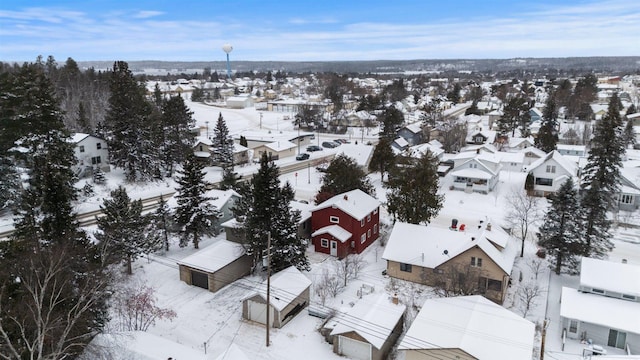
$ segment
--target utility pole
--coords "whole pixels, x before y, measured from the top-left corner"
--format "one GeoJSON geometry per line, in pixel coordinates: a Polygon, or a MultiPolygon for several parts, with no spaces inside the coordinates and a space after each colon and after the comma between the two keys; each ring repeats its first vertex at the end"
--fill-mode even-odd
{"type": "Polygon", "coordinates": [[[270,232],[266,235],[268,236],[267,241],[267,275],[266,306],[266,347],[269,347],[270,343],[269,337],[270,325],[269,316],[270,318],[270,268],[271,270],[270,259],[271,237],[270,232]]]}
{"type": "Polygon", "coordinates": [[[540,360],[543,360],[544,358],[545,344],[546,332],[547,324],[547,320],[545,317],[543,324],[541,339],[541,345],[540,356],[540,360]]]}

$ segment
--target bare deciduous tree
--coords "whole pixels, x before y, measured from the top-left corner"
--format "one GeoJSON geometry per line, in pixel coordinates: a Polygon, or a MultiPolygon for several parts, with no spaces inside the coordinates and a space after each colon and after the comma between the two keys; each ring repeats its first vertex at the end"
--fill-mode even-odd
{"type": "Polygon", "coordinates": [[[521,283],[518,288],[516,294],[522,305],[521,310],[524,318],[526,317],[530,310],[533,310],[537,305],[537,299],[544,293],[544,289],[541,288],[536,282],[530,281],[529,282],[521,283]]]}
{"type": "Polygon", "coordinates": [[[357,278],[360,271],[367,263],[360,255],[356,254],[352,254],[345,257],[344,259],[336,261],[334,263],[336,275],[343,281],[343,286],[346,287],[349,279],[357,278]]]}
{"type": "Polygon", "coordinates": [[[156,305],[155,290],[151,287],[141,284],[136,284],[127,286],[120,290],[114,299],[113,308],[115,315],[114,319],[116,328],[120,331],[145,331],[158,320],[165,319],[171,320],[177,316],[176,312],[171,309],[162,308],[156,305]]]}
{"type": "Polygon", "coordinates": [[[482,293],[484,289],[480,288],[481,280],[487,276],[481,268],[475,267],[469,265],[465,266],[461,265],[450,265],[443,268],[441,273],[436,274],[435,286],[433,290],[436,295],[443,297],[449,297],[471,295],[482,293]]]}
{"type": "Polygon", "coordinates": [[[538,277],[544,268],[542,265],[543,263],[541,259],[537,258],[532,258],[527,264],[527,265],[534,275],[537,282],[538,278],[538,277]]]}
{"type": "Polygon", "coordinates": [[[507,215],[506,213],[505,219],[509,224],[512,229],[517,229],[518,234],[517,235],[522,241],[520,257],[524,257],[524,245],[529,232],[529,228],[539,222],[542,216],[541,207],[538,198],[528,196],[523,189],[514,189],[506,198],[508,206],[507,215]]]}

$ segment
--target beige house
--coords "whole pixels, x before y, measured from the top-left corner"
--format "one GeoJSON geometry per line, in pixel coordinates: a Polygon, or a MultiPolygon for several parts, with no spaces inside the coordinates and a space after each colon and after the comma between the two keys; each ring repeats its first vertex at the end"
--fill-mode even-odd
{"type": "Polygon", "coordinates": [[[432,360],[449,359],[472,360],[502,360],[531,359],[534,347],[535,325],[522,317],[480,296],[478,295],[427,299],[397,348],[405,354],[405,360],[432,360]]]}
{"type": "Polygon", "coordinates": [[[297,153],[299,146],[289,141],[278,141],[269,143],[257,146],[253,149],[255,154],[254,158],[260,159],[265,152],[269,158],[273,160],[276,160],[297,155],[297,153]]]}
{"type": "Polygon", "coordinates": [[[382,258],[387,260],[387,274],[391,277],[437,287],[443,291],[462,290],[468,293],[480,294],[493,301],[500,304],[504,301],[515,257],[518,250],[509,235],[502,228],[483,221],[475,228],[468,228],[464,223],[454,230],[434,225],[427,226],[396,222],[391,233],[382,258]],[[469,281],[465,283],[458,280],[462,275],[469,281]]]}
{"type": "MultiPolygon", "coordinates": [[[[292,266],[271,276],[270,282],[269,311],[269,323],[272,327],[281,328],[308,305],[310,300],[310,291],[311,281],[303,274],[293,266],[292,266]]],[[[242,306],[242,318],[257,322],[262,324],[266,324],[267,318],[267,292],[266,281],[258,286],[258,290],[244,299],[242,306]]]]}
{"type": "Polygon", "coordinates": [[[222,239],[185,258],[178,262],[180,279],[188,284],[200,287],[215,292],[238,279],[250,274],[252,260],[250,256],[246,255],[245,249],[241,245],[222,239]]]}

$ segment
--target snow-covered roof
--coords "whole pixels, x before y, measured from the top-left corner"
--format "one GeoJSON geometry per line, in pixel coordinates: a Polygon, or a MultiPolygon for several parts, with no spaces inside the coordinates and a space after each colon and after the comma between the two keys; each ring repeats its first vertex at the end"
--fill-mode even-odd
{"type": "Polygon", "coordinates": [[[241,257],[245,254],[245,250],[243,246],[237,243],[231,242],[224,239],[221,239],[216,242],[201,250],[177,262],[179,265],[183,265],[209,272],[215,272],[241,257]]]}
{"type": "Polygon", "coordinates": [[[475,168],[462,168],[458,170],[452,171],[449,173],[453,176],[469,178],[478,179],[482,179],[489,180],[497,175],[489,170],[489,172],[485,171],[475,168]]]}
{"type": "Polygon", "coordinates": [[[113,360],[166,360],[170,358],[177,359],[182,359],[205,360],[209,358],[204,353],[175,342],[147,332],[139,331],[132,331],[113,334],[102,333],[97,335],[91,342],[85,354],[87,359],[95,355],[103,356],[113,360]],[[93,354],[92,349],[95,347],[99,354],[93,354]]]}
{"type": "Polygon", "coordinates": [[[421,158],[428,151],[430,151],[434,157],[438,157],[442,155],[444,151],[441,147],[437,147],[431,144],[427,143],[422,143],[424,144],[420,144],[410,147],[410,149],[417,157],[421,158]]]}
{"type": "Polygon", "coordinates": [[[238,346],[233,343],[231,343],[231,345],[222,353],[217,357],[216,356],[215,360],[250,360],[250,359],[238,346]]]}
{"type": "Polygon", "coordinates": [[[534,345],[535,325],[531,322],[494,303],[479,295],[427,299],[398,347],[400,350],[459,349],[478,359],[530,359],[534,345]]]}
{"type": "Polygon", "coordinates": [[[422,127],[420,122],[415,122],[417,123],[408,124],[410,125],[405,126],[405,128],[413,133],[421,133],[422,131],[422,127]]]}
{"type": "Polygon", "coordinates": [[[532,171],[537,168],[541,166],[550,160],[554,160],[558,165],[565,169],[565,171],[572,175],[577,174],[577,165],[568,160],[566,157],[561,154],[556,150],[549,153],[544,157],[539,159],[532,163],[529,167],[529,171],[532,171]]]}
{"type": "Polygon", "coordinates": [[[209,203],[214,206],[218,209],[220,209],[233,197],[240,198],[242,196],[233,190],[226,190],[212,189],[205,192],[204,196],[213,199],[209,203]]]}
{"type": "Polygon", "coordinates": [[[560,316],[569,319],[573,319],[588,323],[595,324],[608,328],[612,328],[631,333],[640,334],[640,302],[629,301],[588,293],[583,293],[571,288],[563,287],[561,297],[560,316]]]}
{"type": "Polygon", "coordinates": [[[195,151],[194,154],[195,157],[200,158],[207,158],[211,157],[211,154],[209,152],[203,151],[195,151]]]}
{"type": "Polygon", "coordinates": [[[523,163],[524,161],[524,153],[520,152],[500,152],[498,153],[497,153],[500,160],[500,162],[505,163],[509,162],[509,163],[513,162],[514,163],[523,163]]]}
{"type": "Polygon", "coordinates": [[[364,338],[377,349],[381,348],[405,312],[406,306],[402,304],[393,304],[388,298],[386,294],[364,296],[350,309],[346,312],[338,316],[336,320],[337,324],[332,330],[331,335],[337,335],[353,331],[364,338]]]}
{"type": "Polygon", "coordinates": [[[75,133],[71,135],[69,142],[74,143],[78,143],[86,138],[91,135],[84,133],[75,133]]]}
{"type": "Polygon", "coordinates": [[[374,210],[380,206],[380,201],[371,196],[359,189],[355,189],[348,192],[337,195],[316,206],[313,210],[314,211],[334,206],[334,207],[338,208],[352,217],[357,220],[361,220],[374,210]]]}
{"type": "Polygon", "coordinates": [[[533,154],[539,157],[539,158],[543,157],[547,155],[544,151],[539,149],[535,147],[529,147],[521,149],[518,151],[524,154],[529,153],[533,154]]]}
{"type": "Polygon", "coordinates": [[[408,141],[402,137],[399,137],[395,139],[394,142],[398,147],[403,148],[409,145],[408,141]]]}
{"type": "Polygon", "coordinates": [[[382,257],[384,259],[433,269],[445,263],[462,253],[476,246],[479,248],[507,274],[511,273],[517,250],[515,246],[508,246],[509,236],[494,226],[489,232],[484,225],[479,230],[468,227],[466,231],[455,231],[434,225],[428,226],[396,222],[392,230],[382,257]],[[500,250],[491,242],[494,242],[505,250],[500,250]]]}
{"type": "Polygon", "coordinates": [[[311,216],[311,212],[314,206],[313,204],[303,203],[298,201],[292,200],[290,203],[292,210],[299,210],[300,212],[300,221],[303,222],[310,218],[311,216]]]}
{"type": "Polygon", "coordinates": [[[351,238],[352,234],[348,231],[338,225],[330,225],[321,228],[312,233],[312,236],[316,237],[315,236],[327,233],[339,240],[343,243],[351,238]]]}
{"type": "Polygon", "coordinates": [[[621,293],[640,297],[640,266],[584,257],[581,260],[580,285],[582,286],[621,293]]]}
{"type": "Polygon", "coordinates": [[[281,151],[290,149],[296,147],[297,145],[289,141],[277,141],[271,143],[265,144],[266,147],[275,151],[281,151]]]}
{"type": "MultiPolygon", "coordinates": [[[[270,281],[270,305],[279,311],[283,309],[304,291],[311,286],[311,281],[294,266],[291,266],[271,276],[270,281]]],[[[254,296],[256,294],[266,300],[266,280],[258,286],[258,290],[244,299],[254,296]]]]}

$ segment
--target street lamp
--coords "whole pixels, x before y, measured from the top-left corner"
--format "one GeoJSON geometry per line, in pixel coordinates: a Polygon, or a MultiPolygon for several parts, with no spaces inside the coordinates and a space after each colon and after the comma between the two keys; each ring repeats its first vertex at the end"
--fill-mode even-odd
{"type": "Polygon", "coordinates": [[[209,130],[208,125],[209,121],[205,121],[206,127],[206,136],[208,140],[209,138],[209,130]]]}
{"type": "Polygon", "coordinates": [[[259,112],[260,120],[260,129],[262,129],[262,123],[263,113],[261,112],[259,112]]]}

